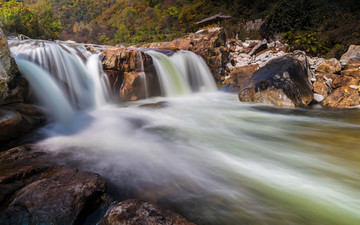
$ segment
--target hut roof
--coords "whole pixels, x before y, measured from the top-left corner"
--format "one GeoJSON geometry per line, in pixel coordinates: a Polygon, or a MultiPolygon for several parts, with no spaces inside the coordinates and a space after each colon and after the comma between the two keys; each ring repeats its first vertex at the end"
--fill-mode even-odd
{"type": "Polygon", "coordinates": [[[231,18],[231,16],[224,15],[223,13],[219,13],[221,14],[217,14],[213,16],[206,18],[196,23],[197,24],[202,24],[207,22],[219,20],[223,20],[231,18]]]}

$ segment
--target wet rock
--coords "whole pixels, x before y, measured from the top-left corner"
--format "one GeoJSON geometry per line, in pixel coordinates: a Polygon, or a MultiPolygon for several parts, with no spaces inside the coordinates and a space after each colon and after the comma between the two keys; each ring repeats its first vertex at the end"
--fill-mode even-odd
{"type": "Polygon", "coordinates": [[[102,52],[103,56],[102,65],[103,63],[104,70],[108,77],[114,94],[123,100],[137,100],[149,97],[161,95],[161,90],[153,63],[152,58],[147,54],[138,49],[115,47],[109,47],[102,52]]]}
{"type": "Polygon", "coordinates": [[[258,69],[258,65],[247,65],[249,66],[239,67],[238,67],[231,71],[230,75],[233,82],[233,83],[230,87],[230,91],[238,92],[240,90],[240,86],[248,79],[252,76],[254,72],[258,69]]]}
{"type": "Polygon", "coordinates": [[[146,89],[145,85],[148,85],[144,82],[146,82],[146,74],[143,72],[124,72],[124,80],[122,85],[120,89],[120,99],[124,101],[135,101],[139,99],[143,99],[147,97],[146,89]]]}
{"type": "Polygon", "coordinates": [[[330,58],[332,59],[326,60],[319,65],[316,69],[315,71],[317,72],[328,73],[337,73],[341,71],[341,66],[340,61],[334,58],[330,58]]]}
{"type": "Polygon", "coordinates": [[[142,108],[158,109],[165,108],[169,106],[169,103],[164,101],[160,101],[162,102],[153,103],[145,104],[138,106],[142,108]]]}
{"type": "Polygon", "coordinates": [[[239,96],[240,101],[271,104],[280,107],[290,107],[307,106],[313,99],[312,86],[310,80],[312,76],[306,57],[305,53],[301,52],[295,52],[276,59],[272,60],[263,67],[256,71],[250,79],[248,79],[240,89],[239,96]]]}
{"type": "Polygon", "coordinates": [[[99,175],[89,172],[79,171],[75,169],[62,166],[50,166],[48,162],[44,161],[44,153],[35,152],[31,151],[31,146],[22,146],[11,149],[0,154],[0,161],[1,165],[0,170],[0,218],[1,224],[7,225],[26,224],[81,224],[89,213],[97,207],[101,196],[105,190],[105,181],[99,175]]]}
{"type": "Polygon", "coordinates": [[[111,225],[130,224],[134,224],[151,225],[155,224],[162,225],[168,225],[172,224],[177,225],[193,225],[195,224],[187,220],[179,215],[168,210],[163,210],[156,206],[149,203],[138,200],[126,200],[114,206],[102,221],[99,225],[111,225]]]}
{"type": "Polygon", "coordinates": [[[17,102],[22,102],[28,94],[28,85],[25,79],[20,77],[15,61],[12,57],[10,50],[8,46],[7,40],[4,34],[0,28],[0,105],[12,103],[17,102]]]}
{"type": "Polygon", "coordinates": [[[21,103],[14,103],[16,104],[11,104],[0,106],[0,144],[10,140],[21,136],[27,133],[45,123],[46,119],[42,111],[35,106],[21,103]]]}
{"type": "Polygon", "coordinates": [[[345,63],[346,64],[350,62],[360,62],[360,46],[358,45],[350,45],[348,50],[345,54],[344,53],[340,59],[340,61],[345,63]]]}

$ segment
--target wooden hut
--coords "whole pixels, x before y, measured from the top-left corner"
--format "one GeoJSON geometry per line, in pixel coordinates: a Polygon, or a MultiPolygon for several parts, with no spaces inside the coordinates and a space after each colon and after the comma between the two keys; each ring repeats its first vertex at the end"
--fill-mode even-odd
{"type": "Polygon", "coordinates": [[[214,25],[220,26],[220,23],[225,20],[231,18],[231,16],[223,15],[225,14],[221,13],[204,19],[196,23],[198,26],[202,28],[207,27],[214,25]]]}

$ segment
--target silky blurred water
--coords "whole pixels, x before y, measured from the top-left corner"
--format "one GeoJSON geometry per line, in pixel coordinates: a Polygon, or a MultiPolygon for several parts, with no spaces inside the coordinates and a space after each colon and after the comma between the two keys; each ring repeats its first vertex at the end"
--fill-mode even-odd
{"type": "Polygon", "coordinates": [[[55,125],[51,124],[40,131],[46,138],[36,145],[40,148],[53,154],[57,163],[75,166],[81,169],[92,171],[105,177],[109,185],[110,193],[118,200],[137,198],[153,202],[164,208],[172,210],[199,224],[263,224],[356,225],[360,224],[360,152],[359,144],[360,130],[360,114],[358,109],[348,110],[302,109],[282,109],[253,104],[241,103],[235,94],[215,92],[175,98],[154,98],[138,102],[104,106],[98,109],[79,112],[74,123],[66,130],[57,130],[55,125]],[[163,108],[138,107],[144,104],[160,102],[165,101],[163,108]]]}

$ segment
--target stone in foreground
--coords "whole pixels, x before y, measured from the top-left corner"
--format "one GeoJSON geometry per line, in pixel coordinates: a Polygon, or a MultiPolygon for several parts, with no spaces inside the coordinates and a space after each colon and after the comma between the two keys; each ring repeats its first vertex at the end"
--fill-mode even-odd
{"type": "Polygon", "coordinates": [[[62,225],[81,224],[89,213],[97,207],[105,190],[105,180],[96,174],[62,166],[49,166],[44,160],[44,153],[33,152],[30,147],[23,146],[11,149],[0,154],[0,206],[0,218],[1,224],[7,225],[38,224],[53,224],[62,225]]]}
{"type": "Polygon", "coordinates": [[[242,85],[239,92],[239,101],[270,104],[280,107],[288,107],[292,108],[297,107],[306,107],[313,99],[312,85],[310,81],[312,74],[304,52],[298,51],[272,60],[263,67],[256,71],[251,78],[242,85]]]}
{"type": "Polygon", "coordinates": [[[156,206],[146,202],[139,200],[134,200],[132,199],[121,202],[113,207],[100,224],[101,225],[113,225],[132,224],[151,225],[155,224],[162,225],[194,225],[194,223],[190,222],[184,218],[179,215],[168,210],[163,210],[156,206]]]}

